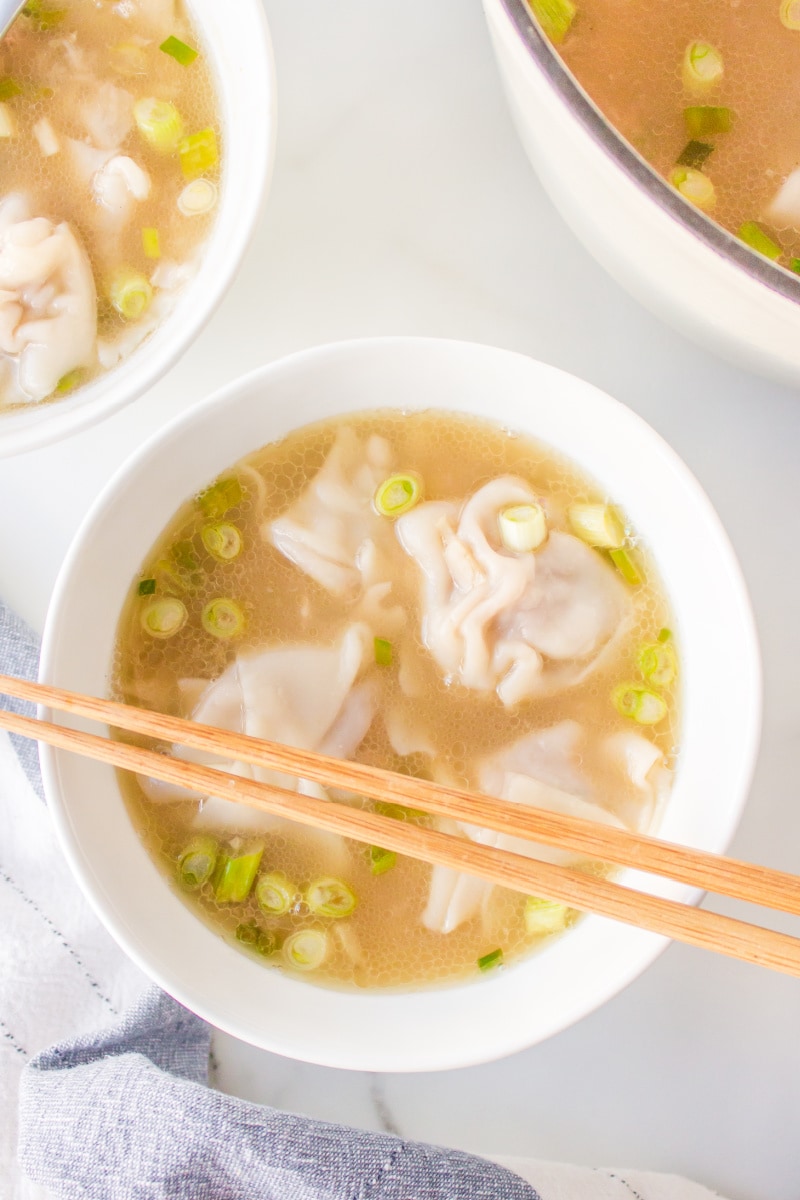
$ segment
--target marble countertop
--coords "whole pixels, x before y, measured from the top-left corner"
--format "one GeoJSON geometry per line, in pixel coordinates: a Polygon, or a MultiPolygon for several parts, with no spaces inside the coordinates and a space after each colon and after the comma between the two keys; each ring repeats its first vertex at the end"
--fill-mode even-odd
{"type": "MultiPolygon", "coordinates": [[[[617,287],[578,244],[543,193],[516,139],[502,96],[478,0],[408,0],[400,7],[354,0],[265,1],[275,45],[279,101],[279,146],[271,196],[244,269],[204,335],[172,372],[137,404],[92,430],[54,447],[0,463],[0,593],[38,629],[43,623],[51,588],[70,539],[95,495],[135,444],[195,400],[253,366],[315,343],[371,334],[426,334],[492,343],[536,356],[585,377],[638,411],[675,447],[706,488],[734,541],[753,599],[765,656],[765,729],[756,779],[732,852],[792,871],[800,867],[800,807],[794,775],[800,725],[798,584],[800,401],[791,391],[736,370],[667,329],[617,287]]],[[[800,992],[797,981],[674,945],[639,980],[597,1013],[540,1046],[493,1064],[434,1075],[370,1076],[293,1063],[218,1036],[219,1086],[245,1097],[320,1116],[473,1150],[684,1173],[736,1200],[788,1200],[798,1194],[800,1147],[793,1120],[800,1111],[800,992]]],[[[747,916],[732,902],[719,910],[747,916]]]]}

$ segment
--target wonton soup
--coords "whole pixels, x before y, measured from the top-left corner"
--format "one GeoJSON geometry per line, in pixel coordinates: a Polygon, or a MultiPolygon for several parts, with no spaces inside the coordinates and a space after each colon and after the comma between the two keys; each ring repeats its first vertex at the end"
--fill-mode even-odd
{"type": "MultiPolygon", "coordinates": [[[[176,512],[142,567],[119,625],[114,672],[115,693],[124,700],[213,725],[492,794],[508,800],[636,829],[651,828],[668,793],[677,740],[678,656],[666,600],[650,555],[621,515],[580,470],[545,446],[481,420],[443,413],[378,411],[309,425],[234,465],[176,512]]],[[[578,915],[567,908],[274,817],[220,798],[195,796],[154,780],[124,776],[124,791],[133,821],[161,869],[197,915],[262,963],[330,985],[380,988],[417,986],[478,977],[562,934],[578,915]]],[[[513,850],[599,872],[601,865],[425,814],[301,783],[300,790],[513,850]]],[[[296,781],[239,763],[236,773],[296,789],[296,781]]],[[[217,758],[175,748],[174,753],[219,766],[217,758]]]]}
{"type": "Polygon", "coordinates": [[[800,4],[795,0],[675,0],[667,6],[659,0],[527,0],[567,67],[614,127],[684,197],[754,249],[791,270],[800,272],[800,154],[795,133],[800,118],[800,96],[793,84],[800,75],[800,4]]]}
{"type": "Polygon", "coordinates": [[[139,345],[173,306],[184,283],[194,275],[216,206],[219,159],[219,117],[210,70],[196,31],[181,0],[130,0],[116,4],[86,0],[31,0],[0,44],[0,149],[4,185],[0,202],[0,411],[23,404],[58,399],[110,368],[139,345]]]}

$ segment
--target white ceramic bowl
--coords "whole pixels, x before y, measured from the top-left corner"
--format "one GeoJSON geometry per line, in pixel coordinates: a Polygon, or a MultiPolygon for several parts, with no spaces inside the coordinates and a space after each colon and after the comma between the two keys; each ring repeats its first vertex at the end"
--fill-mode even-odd
{"type": "MultiPolygon", "coordinates": [[[[41,671],[43,681],[101,695],[106,694],[119,613],[149,549],[179,504],[240,457],[302,424],[341,412],[385,407],[446,409],[490,417],[504,426],[526,431],[567,452],[610,491],[654,550],[669,592],[682,650],[683,728],[675,786],[660,829],[665,838],[715,851],[726,847],[745,799],[757,749],[760,717],[760,660],[748,598],[726,535],[702,490],[670,448],[635,414],[580,379],[517,354],[472,344],[402,337],[335,344],[294,355],[236,381],[165,428],[131,458],[101,495],[72,546],[57,583],[45,631],[41,671]]],[[[267,969],[220,938],[191,913],[153,865],[129,819],[112,769],[43,747],[42,764],[50,810],[70,865],[102,921],[130,956],[172,995],[215,1025],[249,1042],[286,1055],[336,1067],[385,1071],[440,1069],[490,1060],[535,1043],[586,1015],[636,977],[664,948],[666,940],[592,915],[543,951],[493,977],[439,989],[368,994],[324,989],[267,969]],[[397,1037],[398,1030],[412,1030],[413,1038],[397,1037]]],[[[698,895],[686,887],[650,880],[647,887],[661,895],[696,900],[698,895]]]]}
{"type": "Polygon", "coordinates": [[[234,20],[229,7],[214,0],[186,0],[190,12],[201,34],[204,53],[210,58],[221,109],[221,121],[224,132],[224,158],[217,215],[196,276],[183,290],[174,308],[145,341],[120,364],[68,398],[52,403],[28,405],[0,415],[0,457],[25,452],[72,434],[100,420],[142,395],[180,358],[215,311],[234,278],[260,216],[266,196],[274,157],[276,120],[275,79],[272,49],[262,0],[237,0],[234,20]]]}
{"type": "Polygon", "coordinates": [[[488,26],[513,118],[526,152],[558,210],[588,250],[625,287],[654,312],[689,337],[738,364],[793,385],[800,382],[800,277],[756,253],[686,201],[614,130],[580,86],[539,31],[524,0],[483,0],[488,26]]]}

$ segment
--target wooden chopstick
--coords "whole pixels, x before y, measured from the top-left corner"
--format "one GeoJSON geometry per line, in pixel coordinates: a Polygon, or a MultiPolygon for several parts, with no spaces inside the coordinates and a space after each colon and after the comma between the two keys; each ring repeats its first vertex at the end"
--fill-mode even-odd
{"type": "MultiPolygon", "coordinates": [[[[0,727],[118,767],[226,799],[351,838],[483,878],[492,883],[596,913],[681,941],[800,977],[800,940],[789,935],[644,893],[561,866],[552,865],[433,830],[275,787],[124,743],[25,716],[0,711],[0,727]]],[[[108,714],[107,702],[92,700],[108,714]]]]}
{"type": "Polygon", "coordinates": [[[473,874],[495,884],[563,903],[582,911],[590,911],[681,941],[800,978],[800,939],[714,913],[637,891],[563,867],[548,864],[440,832],[236,776],[139,747],[32,718],[0,711],[0,728],[125,769],[247,805],[304,824],[320,828],[436,864],[473,874]]]}
{"type": "Polygon", "coordinates": [[[566,849],[593,859],[639,869],[706,890],[800,916],[800,876],[660,840],[649,836],[543,810],[524,808],[483,795],[404,776],[360,763],[348,762],[245,735],[230,732],[110,700],[105,700],[0,674],[0,692],[102,722],[127,731],[207,751],[225,757],[391,802],[534,840],[542,844],[566,849]]]}

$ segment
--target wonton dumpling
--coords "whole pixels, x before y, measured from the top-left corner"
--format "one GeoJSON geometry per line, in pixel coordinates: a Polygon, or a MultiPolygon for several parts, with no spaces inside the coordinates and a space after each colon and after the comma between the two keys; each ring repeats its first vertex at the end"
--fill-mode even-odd
{"type": "MultiPolygon", "coordinates": [[[[334,646],[301,645],[241,654],[217,679],[205,685],[191,713],[192,721],[342,758],[350,757],[363,739],[375,713],[376,695],[369,683],[357,682],[365,667],[373,661],[373,638],[366,625],[352,624],[334,646]]],[[[216,797],[207,797],[195,821],[196,827],[261,831],[288,826],[284,819],[216,797]]],[[[239,761],[231,766],[215,756],[199,751],[176,750],[176,756],[289,789],[327,798],[322,786],[239,761]]],[[[191,792],[152,780],[139,779],[148,798],[165,802],[198,798],[191,792]]],[[[347,853],[342,837],[304,828],[304,837],[315,836],[340,862],[347,853]]],[[[188,690],[195,691],[198,683],[192,680],[188,690]]]]}
{"type": "MultiPolygon", "coordinates": [[[[624,829],[623,821],[594,799],[601,790],[581,766],[583,744],[588,735],[575,721],[565,721],[555,726],[535,731],[478,765],[478,783],[482,792],[513,802],[624,829]]],[[[639,828],[649,823],[653,804],[666,786],[668,776],[660,750],[642,735],[624,732],[603,738],[599,755],[608,762],[612,772],[609,784],[616,798],[620,790],[636,789],[640,805],[636,823],[639,828]]],[[[422,921],[433,932],[449,933],[479,913],[490,897],[493,885],[476,877],[437,865],[432,872],[429,897],[422,921]]],[[[568,865],[582,860],[578,854],[532,843],[528,840],[463,823],[447,822],[439,826],[446,832],[466,834],[472,841],[554,864],[568,865]]]]}
{"type": "Polygon", "coordinates": [[[96,334],[96,292],[87,253],[67,223],[54,224],[45,217],[31,217],[29,203],[22,195],[10,194],[0,204],[0,351],[11,361],[16,372],[16,388],[6,389],[6,398],[21,401],[40,401],[51,394],[61,378],[76,368],[91,366],[95,360],[96,334]]]}
{"type": "Polygon", "coordinates": [[[264,527],[263,534],[280,552],[328,591],[343,599],[361,599],[360,616],[385,632],[392,632],[402,620],[402,613],[387,606],[386,600],[391,589],[387,559],[397,555],[392,525],[373,508],[374,492],[392,470],[392,450],[384,438],[373,436],[363,440],[348,426],[339,430],[323,466],[301,495],[285,513],[264,527]]]}
{"type": "Polygon", "coordinates": [[[509,505],[536,503],[536,495],[523,480],[503,475],[480,488],[461,509],[447,502],[425,502],[396,521],[399,542],[423,572],[422,638],[447,677],[477,691],[496,691],[503,703],[510,706],[554,686],[564,686],[580,677],[618,630],[630,604],[623,585],[600,555],[571,534],[553,531],[537,552],[517,554],[503,548],[498,531],[498,514],[509,505]],[[547,661],[570,666],[549,670],[547,661]]]}

